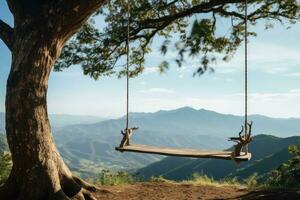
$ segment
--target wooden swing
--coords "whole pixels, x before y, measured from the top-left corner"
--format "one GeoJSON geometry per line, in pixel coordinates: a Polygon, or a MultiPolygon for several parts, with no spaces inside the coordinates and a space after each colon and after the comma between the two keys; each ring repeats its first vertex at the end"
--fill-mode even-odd
{"type": "Polygon", "coordinates": [[[131,144],[130,141],[134,131],[138,130],[138,127],[129,128],[129,80],[130,76],[129,69],[129,62],[130,48],[129,50],[130,34],[129,29],[130,21],[129,4],[127,1],[127,15],[128,19],[127,28],[127,38],[126,45],[127,53],[126,76],[127,93],[126,110],[126,128],[120,132],[123,136],[122,140],[119,146],[115,148],[117,151],[124,152],[144,153],[151,154],[156,154],[170,156],[188,157],[197,158],[209,158],[229,160],[233,160],[237,162],[243,161],[247,161],[251,159],[251,153],[248,152],[248,145],[252,140],[251,134],[252,126],[252,122],[248,124],[248,107],[247,109],[248,101],[248,63],[247,54],[248,56],[247,35],[248,31],[247,28],[247,24],[248,20],[247,15],[247,0],[245,0],[245,117],[244,124],[242,128],[237,137],[230,137],[229,140],[235,142],[234,149],[233,151],[213,151],[196,149],[172,148],[165,147],[151,146],[139,144],[131,144]]]}

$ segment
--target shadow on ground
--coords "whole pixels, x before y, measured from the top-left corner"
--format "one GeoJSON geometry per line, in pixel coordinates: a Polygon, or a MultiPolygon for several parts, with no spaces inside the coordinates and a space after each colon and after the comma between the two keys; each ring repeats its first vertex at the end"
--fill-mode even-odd
{"type": "Polygon", "coordinates": [[[260,199],[267,200],[300,200],[300,191],[291,191],[275,190],[271,190],[267,191],[265,190],[262,190],[258,191],[249,191],[249,192],[238,197],[238,199],[247,200],[262,200],[260,199]]]}

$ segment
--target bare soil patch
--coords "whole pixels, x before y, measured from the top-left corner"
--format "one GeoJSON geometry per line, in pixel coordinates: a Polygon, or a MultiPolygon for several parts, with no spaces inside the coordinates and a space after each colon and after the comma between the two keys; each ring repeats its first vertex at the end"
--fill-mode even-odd
{"type": "Polygon", "coordinates": [[[206,200],[237,199],[254,200],[258,199],[277,200],[300,200],[300,191],[296,192],[278,191],[272,191],[250,190],[245,188],[231,187],[202,186],[197,186],[189,184],[156,183],[140,183],[132,185],[106,186],[100,186],[104,190],[98,191],[95,195],[98,200],[104,199],[107,200],[206,200]]]}

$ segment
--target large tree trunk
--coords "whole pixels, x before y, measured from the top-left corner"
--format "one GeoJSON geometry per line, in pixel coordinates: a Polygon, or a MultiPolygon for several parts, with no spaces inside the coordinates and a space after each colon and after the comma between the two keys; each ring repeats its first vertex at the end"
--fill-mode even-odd
{"type": "MultiPolygon", "coordinates": [[[[49,15],[39,19],[36,15],[23,19],[25,15],[21,14],[15,14],[15,26],[13,37],[14,41],[11,49],[12,53],[12,62],[11,69],[7,83],[6,104],[6,131],[8,142],[12,156],[13,164],[13,168],[8,180],[4,186],[0,188],[0,200],[27,200],[84,199],[94,199],[89,191],[97,189],[76,177],[74,177],[68,168],[64,163],[54,143],[49,122],[47,111],[47,98],[48,80],[54,64],[59,55],[62,48],[66,41],[85,21],[88,16],[100,6],[103,1],[96,1],[92,6],[87,3],[83,3],[87,8],[78,6],[75,11],[71,6],[74,19],[67,13],[67,18],[60,17],[64,20],[60,22],[54,31],[53,22],[49,15]],[[82,14],[76,15],[82,9],[82,14]],[[66,23],[67,19],[71,21],[69,24],[66,23]]],[[[12,10],[17,11],[18,7],[11,6],[12,10]]]]}

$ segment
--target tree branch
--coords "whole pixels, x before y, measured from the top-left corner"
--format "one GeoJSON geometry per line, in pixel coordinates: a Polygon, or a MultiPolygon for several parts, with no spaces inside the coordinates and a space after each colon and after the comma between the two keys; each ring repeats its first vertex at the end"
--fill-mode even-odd
{"type": "Polygon", "coordinates": [[[66,30],[70,29],[72,29],[75,31],[67,33],[67,38],[74,34],[86,21],[96,10],[100,8],[102,4],[103,4],[107,1],[105,0],[88,0],[90,1],[82,0],[68,0],[64,1],[61,1],[56,4],[53,8],[55,9],[53,10],[60,10],[60,15],[55,17],[59,17],[63,19],[63,24],[61,24],[62,32],[65,28],[66,30]],[[61,10],[58,8],[62,8],[61,10]]]}
{"type": "Polygon", "coordinates": [[[13,15],[16,11],[16,3],[15,5],[13,0],[7,0],[7,4],[9,8],[9,9],[13,15]]]}
{"type": "Polygon", "coordinates": [[[225,0],[221,1],[217,0],[210,0],[212,1],[205,2],[187,9],[180,12],[174,13],[176,14],[164,16],[160,18],[148,19],[141,23],[144,25],[155,24],[168,21],[173,21],[177,19],[189,16],[196,13],[206,13],[210,12],[216,8],[217,7],[222,6],[226,4],[235,3],[240,3],[243,1],[239,0],[225,0]]]}
{"type": "Polygon", "coordinates": [[[10,27],[10,26],[0,19],[0,37],[10,50],[12,50],[13,42],[13,28],[10,27]]]}
{"type": "Polygon", "coordinates": [[[86,21],[90,16],[106,2],[106,0],[63,0],[58,1],[48,0],[41,0],[29,1],[21,0],[17,1],[13,0],[7,0],[8,5],[10,10],[14,16],[15,23],[15,27],[22,27],[24,24],[24,19],[28,19],[31,23],[32,26],[41,26],[41,29],[44,29],[48,36],[55,35],[59,34],[62,37],[63,41],[68,40],[86,21]]]}

